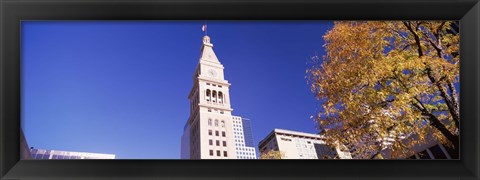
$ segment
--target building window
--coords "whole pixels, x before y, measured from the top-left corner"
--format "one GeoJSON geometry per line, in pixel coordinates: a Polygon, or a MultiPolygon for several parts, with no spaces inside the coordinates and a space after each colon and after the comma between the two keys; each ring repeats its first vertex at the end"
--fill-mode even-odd
{"type": "Polygon", "coordinates": [[[215,131],[215,135],[218,136],[219,136],[219,131],[215,131]]]}
{"type": "Polygon", "coordinates": [[[211,156],[213,156],[214,155],[213,150],[209,150],[210,157],[211,156]]]}
{"type": "Polygon", "coordinates": [[[432,159],[428,154],[426,150],[423,151],[419,153],[418,154],[421,160],[422,159],[432,159]]]}
{"type": "Polygon", "coordinates": [[[218,127],[218,120],[216,118],[215,123],[215,127],[218,127]]]}
{"type": "Polygon", "coordinates": [[[225,127],[225,121],[223,119],[221,122],[221,127],[225,127]]]}
{"type": "Polygon", "coordinates": [[[208,112],[212,112],[211,109],[208,109],[208,112]]]}
{"type": "Polygon", "coordinates": [[[209,130],[208,133],[210,135],[212,135],[212,130],[209,130]]]}
{"type": "Polygon", "coordinates": [[[455,151],[455,149],[448,146],[441,145],[445,148],[445,149],[452,159],[459,159],[459,152],[457,151],[455,151]]]}
{"type": "Polygon", "coordinates": [[[217,156],[221,156],[220,151],[221,150],[217,150],[217,156]]]}
{"type": "Polygon", "coordinates": [[[212,119],[208,119],[208,125],[211,126],[212,124],[212,119]]]}
{"type": "Polygon", "coordinates": [[[216,102],[217,97],[217,93],[214,89],[212,92],[212,102],[216,102]]]}
{"type": "Polygon", "coordinates": [[[435,158],[436,159],[448,159],[446,155],[444,153],[439,146],[440,145],[436,145],[430,148],[429,149],[435,158]]]}
{"type": "Polygon", "coordinates": [[[223,103],[223,93],[220,91],[219,90],[218,97],[218,101],[219,103],[223,103]]]}
{"type": "Polygon", "coordinates": [[[210,139],[209,141],[209,145],[213,145],[213,140],[210,139]]]}
{"type": "Polygon", "coordinates": [[[226,135],[225,131],[222,131],[222,137],[226,137],[226,135]]]}
{"type": "Polygon", "coordinates": [[[210,101],[211,97],[211,93],[210,89],[207,89],[206,92],[206,101],[210,101]]]}
{"type": "Polygon", "coordinates": [[[226,141],[223,141],[223,146],[226,147],[226,141]]]}
{"type": "Polygon", "coordinates": [[[225,157],[227,157],[227,151],[223,151],[224,158],[225,157]]]}

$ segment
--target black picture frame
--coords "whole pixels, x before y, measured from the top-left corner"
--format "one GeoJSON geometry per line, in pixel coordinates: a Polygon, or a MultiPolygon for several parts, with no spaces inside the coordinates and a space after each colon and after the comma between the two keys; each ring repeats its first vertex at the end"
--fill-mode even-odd
{"type": "Polygon", "coordinates": [[[480,4],[477,0],[334,0],[175,0],[118,0],[114,1],[102,0],[0,0],[1,31],[0,92],[0,179],[69,179],[73,178],[84,179],[92,178],[115,179],[239,179],[456,179],[479,179],[480,168],[479,164],[480,144],[479,138],[480,68],[479,64],[480,38],[480,4]],[[462,57],[460,82],[461,126],[461,160],[424,160],[420,161],[404,160],[321,160],[312,161],[302,160],[262,161],[206,160],[194,161],[172,160],[70,160],[64,161],[20,160],[20,36],[20,20],[204,20],[218,20],[420,20],[460,20],[461,38],[461,53],[462,57]]]}

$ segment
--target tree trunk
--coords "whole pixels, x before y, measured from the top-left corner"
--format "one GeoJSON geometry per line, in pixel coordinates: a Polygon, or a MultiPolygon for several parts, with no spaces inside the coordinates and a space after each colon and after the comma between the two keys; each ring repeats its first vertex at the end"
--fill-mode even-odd
{"type": "MultiPolygon", "coordinates": [[[[430,123],[433,127],[439,130],[453,145],[455,149],[459,151],[459,136],[454,134],[448,130],[442,122],[434,115],[424,108],[420,107],[414,103],[414,105],[426,115],[429,117],[430,123]]],[[[448,98],[447,94],[441,86],[433,76],[431,70],[427,65],[427,73],[428,77],[433,84],[436,84],[439,91],[446,102],[447,106],[452,117],[458,129],[459,116],[456,109],[452,108],[452,104],[451,99],[448,98]]],[[[423,51],[421,47],[421,43],[420,38],[416,32],[414,28],[412,28],[411,23],[406,21],[403,21],[404,26],[408,29],[413,36],[415,40],[415,44],[417,45],[418,57],[423,57],[423,51]]]]}
{"type": "Polygon", "coordinates": [[[429,116],[430,124],[431,125],[440,131],[453,145],[455,150],[459,151],[459,136],[454,134],[446,128],[444,124],[439,121],[437,117],[430,113],[428,116],[429,116]]]}

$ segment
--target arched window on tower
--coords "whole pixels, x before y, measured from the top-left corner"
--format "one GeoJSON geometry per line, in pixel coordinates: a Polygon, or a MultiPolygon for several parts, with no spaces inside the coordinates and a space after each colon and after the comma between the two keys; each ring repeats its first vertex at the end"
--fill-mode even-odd
{"type": "Polygon", "coordinates": [[[217,102],[217,93],[214,89],[212,92],[212,102],[217,102]]]}
{"type": "Polygon", "coordinates": [[[225,127],[225,121],[223,119],[221,122],[221,127],[225,127]]]}
{"type": "Polygon", "coordinates": [[[215,127],[218,127],[218,120],[216,118],[215,123],[215,127]]]}
{"type": "Polygon", "coordinates": [[[210,101],[211,99],[211,93],[210,89],[207,89],[206,92],[206,101],[210,101]]]}
{"type": "Polygon", "coordinates": [[[212,124],[212,119],[208,119],[208,125],[211,126],[212,124]]]}
{"type": "Polygon", "coordinates": [[[223,102],[223,94],[220,90],[218,93],[218,99],[219,99],[218,101],[221,105],[223,102]]]}

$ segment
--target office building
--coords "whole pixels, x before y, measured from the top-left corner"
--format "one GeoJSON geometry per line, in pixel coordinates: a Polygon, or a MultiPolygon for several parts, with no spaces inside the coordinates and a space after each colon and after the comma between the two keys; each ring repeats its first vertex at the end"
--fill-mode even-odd
{"type": "Polygon", "coordinates": [[[251,143],[251,130],[243,131],[244,127],[250,127],[250,123],[246,126],[243,123],[243,118],[232,115],[232,111],[229,90],[231,84],[224,78],[224,66],[221,64],[213,50],[213,45],[210,40],[210,36],[204,36],[202,45],[200,58],[193,76],[193,86],[188,96],[190,103],[190,115],[184,127],[184,131],[181,140],[181,159],[248,159],[256,156],[255,151],[250,149],[247,144],[251,143]]]}
{"type": "Polygon", "coordinates": [[[107,154],[95,153],[82,152],[64,151],[54,150],[36,149],[32,149],[34,148],[30,149],[32,159],[115,159],[115,154],[107,154]]]}
{"type": "Polygon", "coordinates": [[[313,134],[288,130],[279,129],[275,129],[266,136],[263,140],[259,142],[259,150],[261,154],[267,153],[270,151],[280,151],[283,155],[282,159],[329,159],[333,158],[346,159],[352,159],[350,152],[346,151],[342,151],[339,147],[332,147],[325,144],[321,135],[317,134],[313,134]]]}
{"type": "MultiPolygon", "coordinates": [[[[416,144],[411,147],[411,152],[406,156],[410,156],[406,159],[459,159],[459,151],[451,147],[442,144],[437,140],[430,134],[425,137],[424,142],[416,144]]],[[[384,148],[379,154],[371,158],[376,159],[383,158],[386,159],[391,159],[391,148],[384,148]]],[[[402,139],[401,141],[406,144],[412,140],[418,140],[418,135],[414,134],[410,134],[407,138],[402,139]]]]}
{"type": "Polygon", "coordinates": [[[256,159],[256,155],[255,148],[252,135],[251,128],[250,120],[246,118],[244,118],[237,116],[232,116],[233,124],[233,135],[235,143],[236,157],[238,159],[256,159]]]}
{"type": "Polygon", "coordinates": [[[459,159],[459,152],[448,146],[444,145],[440,143],[436,143],[436,144],[428,146],[421,146],[425,148],[421,149],[417,149],[416,153],[408,158],[409,159],[459,159]]]}

